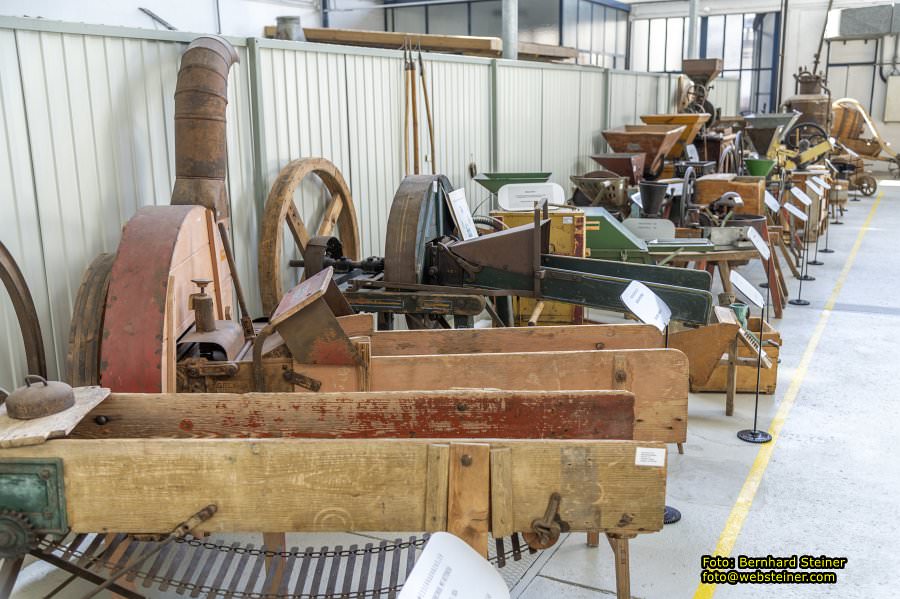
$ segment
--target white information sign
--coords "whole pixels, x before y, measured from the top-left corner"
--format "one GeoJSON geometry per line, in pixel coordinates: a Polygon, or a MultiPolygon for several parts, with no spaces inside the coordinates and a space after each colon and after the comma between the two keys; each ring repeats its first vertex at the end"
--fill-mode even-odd
{"type": "Polygon", "coordinates": [[[454,535],[446,532],[436,532],[431,535],[412,571],[407,578],[399,595],[399,599],[510,599],[510,594],[508,587],[496,568],[462,540],[454,535]]]}
{"type": "Polygon", "coordinates": [[[806,182],[807,188],[814,192],[818,196],[823,196],[823,189],[810,180],[806,182]]]}
{"type": "Polygon", "coordinates": [[[828,190],[832,189],[831,185],[824,180],[820,177],[819,176],[815,176],[811,178],[814,181],[819,185],[825,189],[828,190]]]}
{"type": "Polygon", "coordinates": [[[639,206],[639,208],[643,209],[642,199],[640,193],[641,192],[636,192],[631,195],[631,198],[632,202],[633,202],[639,206]]]}
{"type": "Polygon", "coordinates": [[[664,467],[666,464],[666,448],[659,448],[637,447],[635,455],[635,465],[638,466],[664,467]]]}
{"type": "Polygon", "coordinates": [[[765,190],[765,195],[764,200],[766,205],[772,213],[777,213],[780,208],[780,206],[778,202],[773,195],[769,192],[765,190]]]}
{"type": "Polygon", "coordinates": [[[479,235],[470,210],[466,197],[464,188],[459,188],[448,193],[448,200],[453,218],[463,240],[477,238],[479,235]]]}
{"type": "Polygon", "coordinates": [[[671,309],[651,290],[645,285],[638,281],[632,281],[621,295],[621,299],[627,308],[642,322],[646,324],[651,324],[663,332],[671,319],[671,309]]]}
{"type": "Polygon", "coordinates": [[[803,190],[796,186],[792,186],[790,190],[792,194],[802,203],[806,206],[810,206],[812,204],[812,200],[809,197],[803,190]]]}
{"type": "Polygon", "coordinates": [[[755,286],[735,270],[731,270],[730,273],[729,278],[731,282],[748,300],[759,308],[763,308],[764,304],[764,300],[762,296],[755,286]]]}
{"type": "Polygon", "coordinates": [[[756,230],[752,225],[747,231],[747,236],[764,261],[768,261],[771,254],[768,244],[756,230]]]}
{"type": "Polygon", "coordinates": [[[790,203],[785,203],[784,207],[789,213],[804,222],[807,222],[807,215],[796,206],[790,203]]]}

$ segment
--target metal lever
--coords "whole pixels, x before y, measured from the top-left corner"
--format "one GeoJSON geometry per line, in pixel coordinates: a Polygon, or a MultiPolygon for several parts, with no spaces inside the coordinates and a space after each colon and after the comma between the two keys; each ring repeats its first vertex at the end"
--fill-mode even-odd
{"type": "Polygon", "coordinates": [[[562,532],[568,532],[570,528],[568,523],[561,520],[559,513],[559,509],[561,502],[561,497],[559,493],[555,492],[551,494],[543,518],[535,519],[532,523],[532,532],[523,533],[524,538],[530,547],[534,549],[546,549],[553,545],[558,541],[559,537],[562,532]]]}

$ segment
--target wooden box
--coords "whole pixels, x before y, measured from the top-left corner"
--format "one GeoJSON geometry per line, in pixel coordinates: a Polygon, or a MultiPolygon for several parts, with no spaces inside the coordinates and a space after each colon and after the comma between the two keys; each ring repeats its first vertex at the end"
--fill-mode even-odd
{"type": "MultiPolygon", "coordinates": [[[[586,257],[585,228],[585,213],[577,208],[551,210],[550,254],[581,257],[586,257]]],[[[584,319],[584,307],[561,302],[546,301],[538,323],[543,325],[582,324],[584,319]]],[[[532,211],[493,211],[490,215],[512,227],[533,223],[534,215],[532,211]]],[[[527,298],[513,298],[516,327],[526,325],[534,307],[534,300],[527,298]]]]}
{"type": "Polygon", "coordinates": [[[698,204],[706,205],[718,199],[727,192],[732,191],[738,193],[744,201],[744,205],[735,211],[740,214],[746,214],[763,215],[766,184],[765,177],[742,176],[726,173],[718,173],[701,177],[697,179],[696,195],[698,204]]]}
{"type": "MultiPolygon", "coordinates": [[[[772,368],[768,369],[763,368],[760,373],[760,393],[770,394],[775,393],[777,382],[779,347],[781,343],[780,333],[766,322],[763,332],[763,341],[774,341],[779,346],[765,345],[764,350],[772,362],[772,368]]],[[[721,364],[715,368],[709,379],[703,384],[691,384],[691,392],[717,392],[724,393],[726,389],[728,369],[727,364],[721,364]]],[[[755,393],[757,376],[755,366],[737,366],[737,393],[755,393]]],[[[754,335],[758,336],[760,323],[758,317],[750,317],[749,326],[754,335]]],[[[739,343],[739,356],[749,358],[755,357],[755,353],[745,346],[739,343]]]]}

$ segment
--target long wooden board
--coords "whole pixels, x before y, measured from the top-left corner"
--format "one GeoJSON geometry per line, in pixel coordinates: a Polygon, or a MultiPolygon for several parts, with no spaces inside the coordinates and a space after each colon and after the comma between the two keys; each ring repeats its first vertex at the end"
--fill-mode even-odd
{"type": "MultiPolygon", "coordinates": [[[[173,439],[80,440],[60,438],[38,446],[1,450],[2,459],[59,458],[63,460],[68,521],[73,533],[110,532],[156,533],[171,530],[175,525],[210,503],[216,504],[219,512],[197,530],[201,532],[300,531],[425,531],[428,449],[436,440],[173,439]]],[[[532,521],[542,516],[553,491],[562,493],[560,516],[576,531],[592,530],[639,534],[662,529],[666,466],[636,466],[637,447],[665,448],[661,445],[638,442],[545,440],[541,441],[489,441],[491,448],[510,448],[511,500],[505,498],[514,530],[530,530],[532,521]]]]}
{"type": "Polygon", "coordinates": [[[641,324],[617,324],[610,325],[553,326],[539,327],[512,327],[504,328],[399,331],[380,331],[371,335],[373,355],[384,356],[440,354],[501,353],[507,352],[568,351],[658,348],[664,347],[664,338],[654,326],[641,324]]]}
{"type": "Polygon", "coordinates": [[[354,438],[481,438],[632,439],[634,423],[634,395],[626,391],[460,391],[337,393],[178,394],[114,394],[78,426],[70,436],[77,438],[133,438],[166,437],[172,438],[237,437],[354,438]]]}

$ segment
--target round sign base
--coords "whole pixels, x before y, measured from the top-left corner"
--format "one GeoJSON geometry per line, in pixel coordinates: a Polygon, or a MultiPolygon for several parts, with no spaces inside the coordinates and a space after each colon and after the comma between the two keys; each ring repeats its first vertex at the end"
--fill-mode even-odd
{"type": "Polygon", "coordinates": [[[801,299],[802,298],[799,298],[795,299],[791,299],[788,303],[792,305],[801,306],[806,306],[810,304],[811,303],[807,300],[801,299]]]}
{"type": "Polygon", "coordinates": [[[764,431],[746,429],[738,432],[737,437],[743,441],[756,444],[763,444],[772,441],[772,436],[768,433],[764,431]]]}
{"type": "Polygon", "coordinates": [[[664,524],[666,525],[675,523],[681,520],[682,516],[681,512],[677,509],[673,507],[666,505],[664,513],[664,524]]]}

